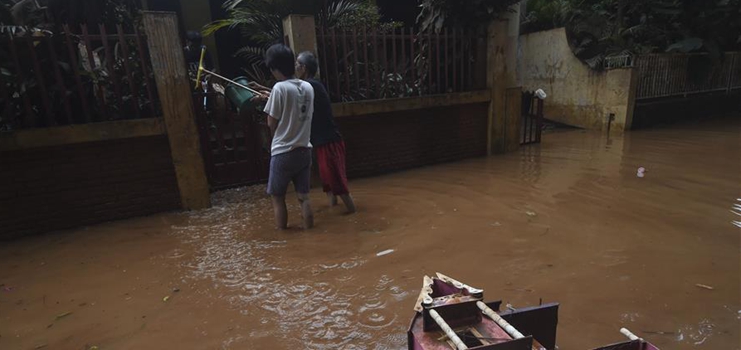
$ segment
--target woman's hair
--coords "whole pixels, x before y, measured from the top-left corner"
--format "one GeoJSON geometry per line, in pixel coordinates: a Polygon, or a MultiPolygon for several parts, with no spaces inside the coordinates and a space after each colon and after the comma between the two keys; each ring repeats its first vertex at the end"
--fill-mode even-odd
{"type": "Polygon", "coordinates": [[[299,64],[304,65],[306,69],[309,77],[312,78],[317,74],[318,70],[318,61],[316,57],[313,53],[308,51],[304,51],[298,55],[298,59],[299,64]]]}
{"type": "Polygon", "coordinates": [[[275,44],[268,49],[265,55],[265,62],[267,67],[271,70],[277,70],[287,77],[291,77],[295,75],[295,64],[293,51],[288,47],[282,44],[275,44]]]}

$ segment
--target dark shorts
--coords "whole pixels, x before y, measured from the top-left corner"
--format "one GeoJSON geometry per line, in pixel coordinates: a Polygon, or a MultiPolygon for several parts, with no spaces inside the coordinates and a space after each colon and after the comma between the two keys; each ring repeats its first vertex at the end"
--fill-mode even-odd
{"type": "Polygon", "coordinates": [[[310,190],[310,186],[311,166],[312,162],[311,151],[309,148],[299,148],[288,152],[276,155],[271,157],[270,166],[269,179],[267,189],[267,193],[273,196],[285,196],[289,183],[293,181],[295,191],[300,194],[308,194],[310,190]]]}
{"type": "Polygon", "coordinates": [[[346,174],[345,155],[345,144],[343,140],[333,142],[315,147],[317,155],[317,159],[324,192],[331,192],[335,195],[344,195],[349,193],[346,174]]]}

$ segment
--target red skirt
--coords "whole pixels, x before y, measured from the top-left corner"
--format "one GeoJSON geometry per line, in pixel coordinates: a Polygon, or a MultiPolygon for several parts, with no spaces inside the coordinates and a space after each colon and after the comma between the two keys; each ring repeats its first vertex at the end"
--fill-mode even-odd
{"type": "Polygon", "coordinates": [[[331,192],[335,195],[343,195],[349,193],[346,174],[345,151],[345,142],[341,140],[315,147],[321,180],[322,180],[324,192],[331,192]]]}

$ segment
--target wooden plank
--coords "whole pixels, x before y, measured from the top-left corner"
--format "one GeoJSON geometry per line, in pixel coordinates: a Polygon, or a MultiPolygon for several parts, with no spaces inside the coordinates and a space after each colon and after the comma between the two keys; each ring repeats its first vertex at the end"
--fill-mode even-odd
{"type": "Polygon", "coordinates": [[[414,97],[374,100],[343,103],[334,103],[332,106],[334,117],[344,117],[409,110],[458,105],[466,104],[485,103],[490,101],[491,95],[489,90],[433,95],[414,97]]]}
{"type": "Polygon", "coordinates": [[[21,129],[8,133],[0,133],[0,151],[7,151],[54,146],[121,139],[161,135],[166,133],[164,122],[162,118],[117,121],[74,125],[43,128],[21,129]]]}
{"type": "Polygon", "coordinates": [[[177,18],[176,13],[158,12],[143,12],[143,22],[148,41],[153,71],[154,72],[171,150],[181,201],[182,209],[198,209],[210,207],[210,193],[199,143],[199,135],[196,125],[190,84],[183,51],[180,45],[177,18]]]}

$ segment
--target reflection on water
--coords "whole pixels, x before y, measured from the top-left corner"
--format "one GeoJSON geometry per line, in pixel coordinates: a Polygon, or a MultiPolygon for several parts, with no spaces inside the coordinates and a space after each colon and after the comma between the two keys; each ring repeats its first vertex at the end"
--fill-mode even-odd
{"type": "MultiPolygon", "coordinates": [[[[738,118],[611,137],[580,131],[546,134],[542,145],[529,146],[506,156],[469,160],[352,182],[352,188],[361,212],[348,216],[327,207],[317,190],[313,194],[317,225],[315,230],[276,232],[272,228],[272,208],[262,185],[214,193],[214,208],[201,211],[159,215],[2,244],[0,254],[0,348],[88,348],[93,345],[103,349],[155,348],[290,349],[405,349],[406,331],[422,275],[439,271],[486,290],[487,299],[501,299],[517,307],[537,304],[541,300],[562,302],[558,336],[561,349],[585,349],[623,339],[616,331],[623,326],[667,349],[739,349],[739,232],[741,211],[738,118]],[[646,168],[644,178],[636,177],[638,167],[646,168]]],[[[299,223],[297,204],[289,203],[289,223],[299,223]]]]}

